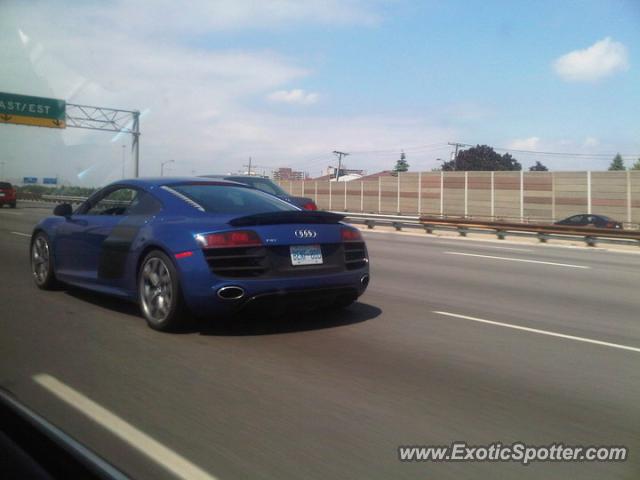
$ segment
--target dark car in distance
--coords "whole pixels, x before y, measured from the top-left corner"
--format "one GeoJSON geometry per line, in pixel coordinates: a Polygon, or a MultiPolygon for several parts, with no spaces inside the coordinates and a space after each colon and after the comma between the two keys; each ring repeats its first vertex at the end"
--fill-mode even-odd
{"type": "Polygon", "coordinates": [[[584,227],[603,228],[618,229],[622,229],[623,227],[622,223],[603,215],[585,214],[577,214],[560,221],[554,223],[557,225],[575,226],[584,227]]]}
{"type": "Polygon", "coordinates": [[[8,205],[12,208],[16,208],[16,190],[10,183],[6,182],[0,182],[0,208],[4,206],[4,205],[8,205]]]}
{"type": "Polygon", "coordinates": [[[270,179],[264,177],[252,175],[206,175],[202,177],[238,182],[270,194],[295,205],[304,210],[317,210],[317,206],[311,198],[292,196],[270,179]]]}

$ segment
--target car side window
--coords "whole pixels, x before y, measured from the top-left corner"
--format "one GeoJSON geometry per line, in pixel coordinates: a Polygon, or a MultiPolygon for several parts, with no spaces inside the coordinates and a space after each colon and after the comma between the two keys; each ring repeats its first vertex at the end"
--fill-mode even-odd
{"type": "Polygon", "coordinates": [[[135,200],[138,194],[138,193],[135,189],[124,187],[112,191],[99,199],[84,212],[85,215],[124,215],[135,200]]]}
{"type": "Polygon", "coordinates": [[[576,215],[574,216],[573,216],[568,219],[568,223],[577,225],[583,223],[585,215],[576,215]]]}

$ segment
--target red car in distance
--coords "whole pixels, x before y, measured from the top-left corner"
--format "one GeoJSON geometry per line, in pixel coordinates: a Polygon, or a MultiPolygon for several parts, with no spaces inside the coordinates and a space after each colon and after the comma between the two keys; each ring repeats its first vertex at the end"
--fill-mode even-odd
{"type": "Polygon", "coordinates": [[[10,183],[6,182],[0,182],[0,208],[4,206],[4,205],[8,205],[12,208],[16,208],[16,202],[17,194],[16,190],[10,183]]]}

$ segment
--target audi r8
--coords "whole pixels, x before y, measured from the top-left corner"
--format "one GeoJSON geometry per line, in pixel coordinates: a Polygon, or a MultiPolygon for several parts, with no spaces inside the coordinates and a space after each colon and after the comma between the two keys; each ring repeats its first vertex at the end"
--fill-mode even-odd
{"type": "Polygon", "coordinates": [[[222,317],[250,307],[281,309],[292,305],[345,307],[354,302],[365,290],[369,281],[369,261],[366,246],[358,230],[342,222],[343,216],[331,212],[305,211],[274,196],[235,182],[198,178],[163,178],[119,181],[99,190],[74,211],[69,203],[56,206],[54,216],[44,219],[34,229],[30,245],[31,269],[35,284],[42,289],[50,289],[60,282],[135,301],[150,327],[159,330],[174,330],[191,314],[206,317],[222,317]]]}

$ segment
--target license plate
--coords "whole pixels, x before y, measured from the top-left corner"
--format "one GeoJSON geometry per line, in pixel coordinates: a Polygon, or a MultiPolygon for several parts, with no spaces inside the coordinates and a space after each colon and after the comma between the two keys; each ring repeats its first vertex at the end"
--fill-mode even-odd
{"type": "Polygon", "coordinates": [[[320,245],[305,245],[303,246],[291,246],[290,251],[291,261],[293,266],[306,265],[323,264],[323,259],[320,245]]]}

